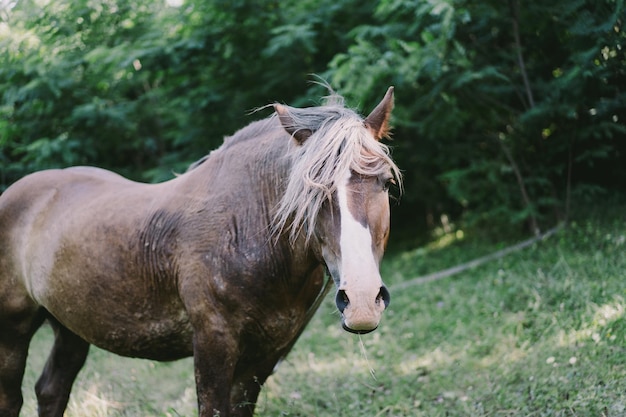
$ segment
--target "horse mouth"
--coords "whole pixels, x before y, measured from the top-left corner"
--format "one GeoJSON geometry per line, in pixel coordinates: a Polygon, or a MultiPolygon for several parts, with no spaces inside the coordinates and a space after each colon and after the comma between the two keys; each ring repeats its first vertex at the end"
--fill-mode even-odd
{"type": "Polygon", "coordinates": [[[378,328],[378,326],[375,327],[371,329],[357,330],[351,328],[346,325],[345,322],[342,321],[342,326],[344,330],[350,333],[362,335],[363,334],[367,334],[372,332],[378,328]]]}

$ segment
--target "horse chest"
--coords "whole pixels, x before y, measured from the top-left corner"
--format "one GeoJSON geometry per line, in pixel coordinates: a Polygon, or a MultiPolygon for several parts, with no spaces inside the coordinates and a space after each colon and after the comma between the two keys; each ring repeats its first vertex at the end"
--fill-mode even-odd
{"type": "Polygon", "coordinates": [[[321,268],[317,268],[300,279],[300,286],[292,287],[290,291],[280,289],[277,285],[272,293],[263,298],[255,297],[251,298],[252,309],[248,310],[245,320],[247,332],[250,339],[255,339],[254,343],[259,343],[268,347],[272,350],[279,350],[289,347],[301,332],[319,306],[328,289],[328,282],[325,278],[321,268]]]}

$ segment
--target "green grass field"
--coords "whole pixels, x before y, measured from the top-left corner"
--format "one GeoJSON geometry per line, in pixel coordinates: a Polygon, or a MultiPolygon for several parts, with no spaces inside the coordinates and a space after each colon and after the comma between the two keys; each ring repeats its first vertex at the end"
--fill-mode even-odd
{"type": "MultiPolygon", "coordinates": [[[[392,302],[377,332],[359,337],[342,331],[334,304],[329,296],[290,354],[266,384],[259,398],[257,416],[272,416],[626,416],[626,207],[620,206],[607,213],[585,215],[550,238],[504,258],[445,279],[394,291],[394,284],[463,262],[502,248],[468,232],[446,236],[426,247],[390,254],[383,264],[383,275],[392,293],[392,302]]],[[[196,416],[192,360],[164,363],[121,358],[94,348],[75,385],[66,417],[143,416],[196,416]]],[[[25,404],[22,416],[36,415],[33,385],[44,363],[52,340],[49,329],[43,328],[33,341],[24,386],[25,404]]]]}

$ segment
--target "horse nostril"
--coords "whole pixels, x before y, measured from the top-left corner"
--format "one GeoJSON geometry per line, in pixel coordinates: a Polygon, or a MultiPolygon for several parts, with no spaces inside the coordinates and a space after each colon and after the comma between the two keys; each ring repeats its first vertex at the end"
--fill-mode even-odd
{"type": "Polygon", "coordinates": [[[383,285],[380,289],[380,290],[376,299],[377,303],[381,300],[384,302],[385,308],[387,308],[390,302],[390,294],[386,287],[383,285]]]}
{"type": "Polygon", "coordinates": [[[345,291],[343,290],[338,290],[336,297],[336,305],[339,311],[342,313],[348,305],[349,304],[349,300],[347,295],[345,291]]]}

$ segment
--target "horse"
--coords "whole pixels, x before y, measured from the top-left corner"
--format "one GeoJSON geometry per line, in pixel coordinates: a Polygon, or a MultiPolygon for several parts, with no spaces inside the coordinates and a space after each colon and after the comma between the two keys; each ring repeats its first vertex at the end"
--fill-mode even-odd
{"type": "Polygon", "coordinates": [[[203,159],[169,181],[155,184],[136,183],[112,172],[93,167],[74,167],[36,172],[16,181],[0,197],[0,417],[18,417],[23,402],[21,387],[30,340],[45,320],[54,330],[54,345],[35,387],[39,416],[63,417],[73,383],[93,345],[122,356],[168,361],[193,356],[199,417],[252,416],[261,387],[280,360],[287,355],[334,281],[342,328],[351,333],[366,333],[376,329],[391,298],[378,270],[390,231],[389,185],[401,181],[401,175],[382,139],[388,135],[394,88],[390,87],[382,100],[366,118],[344,105],[341,97],[333,92],[321,106],[297,108],[275,103],[273,114],[236,132],[203,159]]]}

